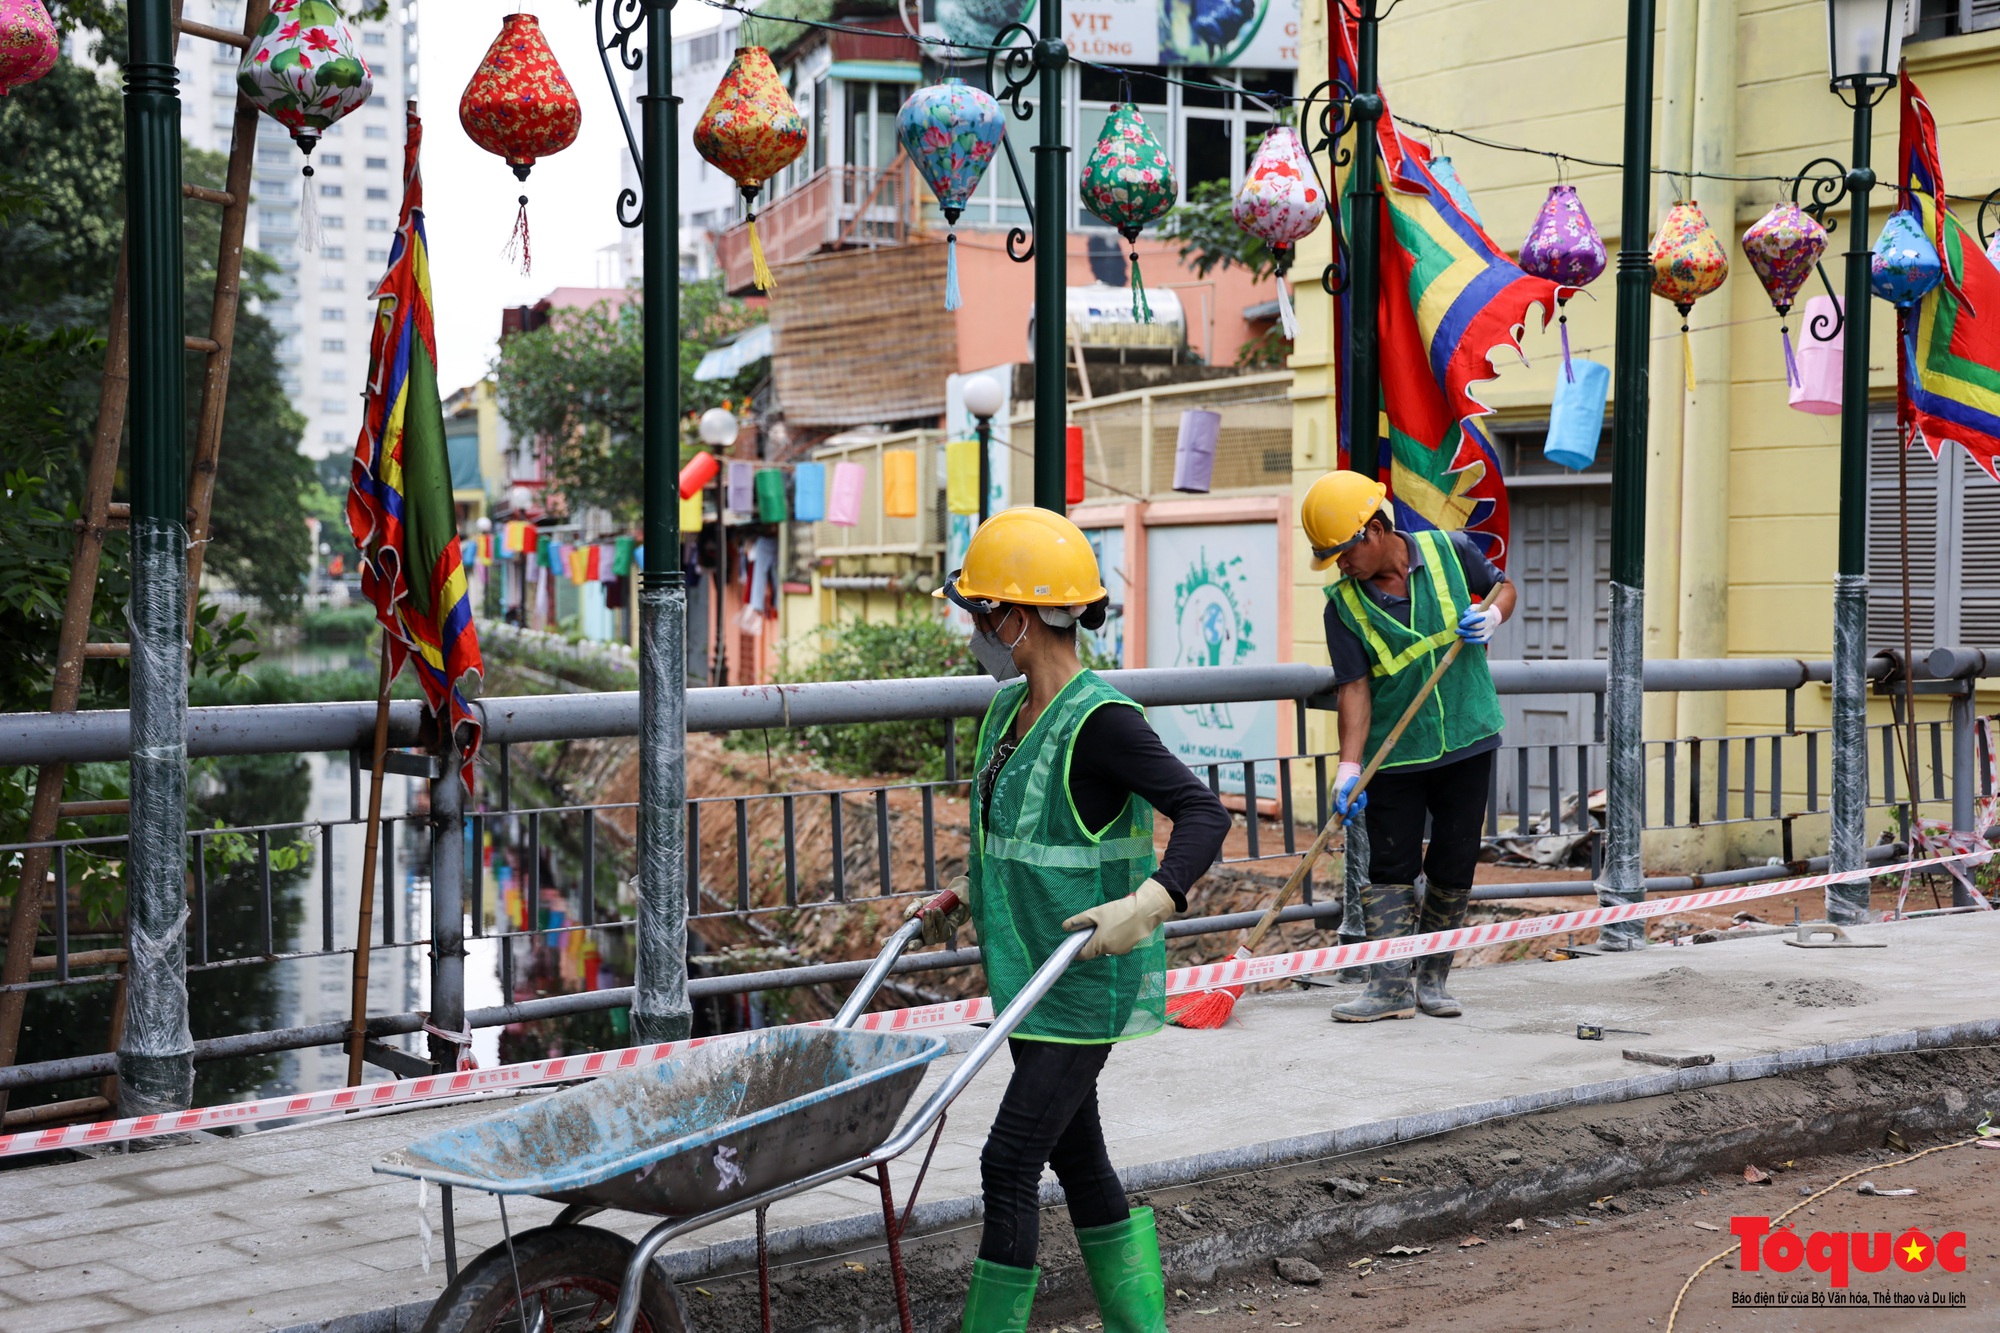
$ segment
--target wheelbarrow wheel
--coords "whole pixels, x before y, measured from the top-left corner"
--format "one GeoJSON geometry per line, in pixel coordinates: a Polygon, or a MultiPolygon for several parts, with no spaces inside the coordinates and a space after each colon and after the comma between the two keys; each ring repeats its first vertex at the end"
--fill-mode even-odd
{"type": "MultiPolygon", "coordinates": [[[[512,1260],[505,1242],[483,1251],[444,1291],[422,1326],[422,1333],[516,1333],[524,1327],[535,1333],[576,1333],[608,1327],[634,1244],[617,1234],[597,1228],[571,1225],[538,1228],[515,1235],[512,1260]]],[[[677,1290],[656,1271],[649,1272],[642,1293],[636,1333],[686,1333],[687,1326],[677,1290]]]]}

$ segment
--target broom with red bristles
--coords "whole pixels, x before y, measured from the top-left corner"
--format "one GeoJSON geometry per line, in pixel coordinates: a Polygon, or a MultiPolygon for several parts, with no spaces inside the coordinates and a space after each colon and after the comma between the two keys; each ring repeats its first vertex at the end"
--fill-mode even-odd
{"type": "MultiPolygon", "coordinates": [[[[1296,890],[1302,885],[1347,817],[1335,810],[1273,902],[1232,957],[1250,959],[1296,890]]],[[[1187,1029],[1214,1029],[1226,1023],[1245,987],[1238,985],[1168,997],[1166,1021],[1187,1029]]],[[[1451,644],[1359,777],[1349,799],[1362,793],[1464,646],[1462,637],[1451,644]]],[[[1497,583],[1478,607],[1487,610],[1501,585],[1497,583]]],[[[1256,818],[1254,803],[1248,806],[1248,818],[1256,818]]]]}

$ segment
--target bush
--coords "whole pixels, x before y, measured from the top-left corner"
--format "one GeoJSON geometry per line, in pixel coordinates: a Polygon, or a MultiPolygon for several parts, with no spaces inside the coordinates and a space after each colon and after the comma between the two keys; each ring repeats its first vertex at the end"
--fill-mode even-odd
{"type": "MultiPolygon", "coordinates": [[[[906,613],[893,622],[848,621],[822,633],[816,655],[801,667],[788,652],[777,675],[782,683],[897,679],[980,674],[965,637],[926,609],[906,613]]],[[[767,741],[802,753],[826,771],[851,776],[906,774],[932,780],[943,777],[946,720],[928,720],[798,727],[786,732],[736,732],[727,740],[732,748],[759,748],[767,741]]]]}

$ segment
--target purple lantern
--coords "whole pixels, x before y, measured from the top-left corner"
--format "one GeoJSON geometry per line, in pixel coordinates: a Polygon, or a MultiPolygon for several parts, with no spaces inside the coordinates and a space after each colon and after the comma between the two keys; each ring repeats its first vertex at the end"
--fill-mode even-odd
{"type": "Polygon", "coordinates": [[[1609,255],[1572,185],[1557,185],[1552,187],[1520,251],[1519,266],[1527,273],[1556,283],[1558,312],[1566,377],[1574,382],[1565,309],[1570,294],[1594,281],[1605,269],[1609,255]]]}

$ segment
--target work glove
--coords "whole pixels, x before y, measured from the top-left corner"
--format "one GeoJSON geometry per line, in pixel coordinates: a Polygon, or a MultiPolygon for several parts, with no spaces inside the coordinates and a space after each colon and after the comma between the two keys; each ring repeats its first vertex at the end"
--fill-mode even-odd
{"type": "Polygon", "coordinates": [[[1497,607],[1489,606],[1482,609],[1476,608],[1466,613],[1459,622],[1457,632],[1464,642],[1477,645],[1487,645],[1502,620],[1501,612],[1497,607]]]}
{"type": "Polygon", "coordinates": [[[1164,886],[1149,878],[1132,894],[1072,916],[1061,924],[1066,933],[1094,925],[1096,929],[1080,956],[1080,962],[1107,955],[1124,956],[1146,940],[1176,911],[1173,897],[1164,886]]]}
{"type": "Polygon", "coordinates": [[[973,897],[970,879],[963,875],[950,880],[945,889],[936,895],[911,905],[905,914],[905,921],[918,917],[922,923],[922,942],[928,946],[952,942],[957,930],[970,920],[973,897]]]}
{"type": "Polygon", "coordinates": [[[1337,768],[1332,800],[1335,808],[1345,819],[1351,819],[1364,811],[1367,805],[1368,799],[1366,791],[1356,792],[1362,771],[1362,765],[1343,761],[1337,768]]]}

